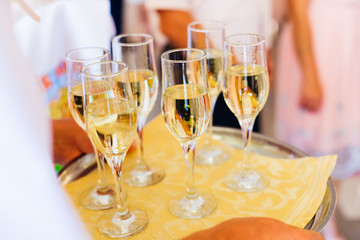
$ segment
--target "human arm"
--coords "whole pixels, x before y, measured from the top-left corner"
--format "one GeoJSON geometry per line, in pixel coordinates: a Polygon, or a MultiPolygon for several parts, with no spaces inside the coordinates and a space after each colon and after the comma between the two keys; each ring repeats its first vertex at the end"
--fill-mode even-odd
{"type": "Polygon", "coordinates": [[[172,46],[176,48],[183,48],[187,47],[187,25],[193,21],[191,14],[187,11],[177,10],[158,10],[160,21],[160,26],[161,30],[168,38],[172,46]]]}
{"type": "MultiPolygon", "coordinates": [[[[54,162],[63,166],[85,153],[94,153],[94,149],[90,141],[88,136],[84,130],[77,125],[73,118],[66,118],[62,119],[52,120],[53,142],[53,156],[54,162]]],[[[133,151],[136,147],[136,141],[134,140],[128,151],[133,151]]]]}
{"type": "Polygon", "coordinates": [[[260,217],[247,217],[245,218],[234,218],[221,223],[211,228],[199,231],[184,238],[183,240],[205,240],[209,239],[218,240],[234,240],[241,239],[264,240],[325,240],[319,233],[298,228],[284,223],[276,219],[260,217]]]}
{"type": "Polygon", "coordinates": [[[300,97],[300,106],[310,111],[315,112],[321,108],[323,97],[322,87],[320,81],[314,54],[314,47],[312,43],[312,36],[308,13],[308,7],[310,0],[287,0],[288,10],[289,13],[288,17],[292,24],[293,28],[294,41],[296,50],[302,69],[302,77],[303,79],[300,97]]]}
{"type": "Polygon", "coordinates": [[[84,130],[77,125],[73,118],[63,118],[65,119],[52,120],[53,140],[53,156],[54,162],[62,165],[66,165],[68,163],[72,160],[84,153],[93,153],[94,151],[91,143],[87,135],[84,130]]]}

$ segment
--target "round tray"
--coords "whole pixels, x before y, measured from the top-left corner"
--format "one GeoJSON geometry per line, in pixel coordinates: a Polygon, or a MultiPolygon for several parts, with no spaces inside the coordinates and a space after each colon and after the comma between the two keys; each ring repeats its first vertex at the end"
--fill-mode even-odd
{"type": "MultiPolygon", "coordinates": [[[[261,134],[253,133],[251,143],[251,151],[272,157],[289,158],[295,158],[304,157],[309,155],[287,144],[261,134]]],[[[329,177],[327,184],[326,192],[319,208],[310,222],[306,225],[305,229],[320,232],[328,222],[335,209],[336,197],[335,188],[332,180],[329,177]]],[[[96,161],[93,154],[87,154],[75,160],[65,167],[59,175],[59,181],[64,185],[73,181],[87,174],[96,168],[96,161]]],[[[242,148],[243,144],[242,143],[241,131],[238,129],[213,126],[213,138],[236,148],[242,148]]]]}

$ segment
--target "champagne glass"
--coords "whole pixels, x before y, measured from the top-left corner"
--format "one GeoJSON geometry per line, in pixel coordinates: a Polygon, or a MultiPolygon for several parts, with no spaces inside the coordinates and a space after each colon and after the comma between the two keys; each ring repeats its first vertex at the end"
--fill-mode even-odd
{"type": "MultiPolygon", "coordinates": [[[[194,48],[201,49],[206,52],[207,70],[208,81],[210,86],[211,104],[212,102],[211,109],[213,114],[216,101],[222,89],[223,83],[223,70],[224,56],[223,51],[225,30],[225,26],[222,22],[216,21],[202,20],[204,21],[196,21],[189,24],[187,29],[188,33],[188,48],[194,48]]],[[[195,161],[197,164],[212,165],[220,164],[230,159],[230,154],[226,147],[220,144],[215,145],[212,136],[213,120],[211,116],[205,139],[205,144],[199,151],[196,156],[195,161]]]]}
{"type": "Polygon", "coordinates": [[[250,192],[262,190],[269,184],[269,180],[253,168],[248,154],[250,150],[251,135],[255,119],[264,106],[268,96],[269,90],[269,82],[265,51],[265,40],[263,36],[252,34],[239,34],[230,36],[225,39],[225,57],[226,79],[225,78],[223,93],[225,101],[229,108],[236,116],[242,129],[244,156],[242,163],[242,169],[234,174],[230,174],[225,182],[227,186],[235,191],[242,192],[250,192]]]}
{"type": "Polygon", "coordinates": [[[157,183],[163,179],[165,174],[162,168],[153,165],[149,166],[146,162],[144,155],[143,138],[143,129],[148,115],[153,108],[158,94],[158,79],[155,64],[154,56],[153,39],[151,35],[145,34],[121,34],[112,39],[112,51],[113,59],[125,62],[129,68],[130,83],[135,101],[137,105],[138,114],[137,143],[137,157],[135,165],[131,172],[124,177],[124,181],[131,186],[137,186],[139,187],[151,185],[157,183]]]}
{"type": "Polygon", "coordinates": [[[195,148],[198,140],[205,130],[210,120],[211,114],[211,102],[207,77],[206,60],[206,54],[203,50],[195,49],[176,49],[165,52],[161,55],[162,69],[162,100],[161,98],[162,113],[167,127],[172,134],[180,143],[184,154],[187,167],[187,182],[186,195],[182,194],[169,202],[168,208],[172,214],[181,218],[200,218],[210,214],[217,208],[217,202],[211,194],[198,192],[195,185],[194,170],[194,166],[195,148]]]}
{"type": "Polygon", "coordinates": [[[134,208],[128,208],[125,203],[122,184],[122,165],[126,154],[136,135],[137,123],[137,111],[135,102],[134,102],[128,77],[127,66],[124,62],[109,61],[105,62],[94,63],[86,66],[82,69],[82,73],[85,89],[86,113],[86,125],[88,133],[97,148],[105,157],[111,169],[115,184],[117,203],[116,208],[110,210],[101,217],[98,223],[98,230],[106,235],[114,238],[131,236],[141,231],[146,227],[148,220],[146,213],[140,209],[134,208]]]}
{"type": "MultiPolygon", "coordinates": [[[[70,51],[66,54],[67,82],[68,90],[68,100],[70,111],[74,119],[79,126],[86,131],[85,126],[83,94],[83,86],[80,72],[83,66],[95,62],[108,61],[110,58],[109,50],[98,47],[87,47],[85,48],[81,48],[70,51]]],[[[107,209],[115,206],[116,204],[115,193],[112,187],[108,185],[105,173],[105,160],[103,156],[96,148],[93,143],[98,172],[98,180],[96,186],[91,186],[81,194],[80,199],[81,205],[87,208],[96,210],[101,209],[107,209]]]]}

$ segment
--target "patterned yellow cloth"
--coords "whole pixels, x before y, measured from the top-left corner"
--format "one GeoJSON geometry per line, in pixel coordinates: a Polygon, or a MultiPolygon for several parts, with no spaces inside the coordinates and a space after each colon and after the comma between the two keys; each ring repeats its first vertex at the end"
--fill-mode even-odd
{"type": "MultiPolygon", "coordinates": [[[[195,231],[213,226],[225,220],[236,217],[255,216],[264,216],[279,219],[289,224],[303,228],[312,218],[320,205],[324,195],[328,178],[336,162],[336,155],[320,157],[309,157],[298,159],[277,159],[253,153],[251,155],[254,167],[267,175],[271,180],[269,187],[260,192],[250,193],[238,193],[227,188],[223,182],[224,178],[229,172],[234,170],[234,166],[239,166],[243,151],[233,148],[231,160],[219,166],[195,166],[196,184],[198,190],[212,193],[218,199],[218,206],[215,212],[207,217],[195,220],[181,219],[170,214],[167,208],[167,204],[174,196],[184,192],[186,187],[185,174],[185,162],[179,143],[166,128],[162,118],[159,116],[146,126],[144,134],[145,155],[149,164],[155,164],[165,169],[166,175],[162,182],[152,186],[140,188],[125,186],[128,194],[128,205],[140,208],[147,212],[149,219],[149,224],[144,231],[130,238],[133,239],[155,239],[159,240],[166,239],[179,239],[195,231]]],[[[98,231],[96,225],[99,218],[105,211],[91,211],[79,206],[79,194],[91,184],[95,184],[97,177],[97,170],[92,173],[76,181],[65,186],[75,205],[94,239],[111,239],[104,236],[98,231]]],[[[127,171],[135,161],[136,153],[132,152],[127,155],[123,171],[127,171]]],[[[109,180],[113,179],[109,173],[109,180]]]]}

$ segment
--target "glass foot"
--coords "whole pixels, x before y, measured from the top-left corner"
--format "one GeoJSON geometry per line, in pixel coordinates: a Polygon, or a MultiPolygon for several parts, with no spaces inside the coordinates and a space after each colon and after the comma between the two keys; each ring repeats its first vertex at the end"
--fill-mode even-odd
{"type": "Polygon", "coordinates": [[[142,187],[151,185],[155,184],[159,182],[164,178],[165,174],[162,168],[155,166],[153,166],[149,169],[140,170],[138,169],[134,169],[127,175],[125,175],[124,180],[125,183],[131,186],[142,187]]]}
{"type": "Polygon", "coordinates": [[[204,145],[204,146],[200,148],[195,157],[195,163],[201,165],[218,165],[229,160],[231,155],[229,150],[225,147],[220,146],[216,145],[204,145]]]}
{"type": "Polygon", "coordinates": [[[259,191],[264,189],[269,185],[270,181],[264,177],[259,173],[253,170],[242,170],[234,175],[230,175],[225,182],[226,185],[231,189],[238,192],[254,192],[259,191]]]}
{"type": "MultiPolygon", "coordinates": [[[[98,186],[93,186],[89,188],[82,193],[80,197],[80,204],[84,207],[88,209],[96,210],[100,210],[112,208],[116,206],[116,194],[112,185],[109,185],[109,186],[101,188],[98,186]]],[[[126,191],[124,197],[126,198],[126,191]]]]}
{"type": "Polygon", "coordinates": [[[200,218],[207,216],[214,212],[217,206],[217,202],[215,198],[211,194],[205,193],[199,193],[197,197],[193,198],[189,198],[183,195],[180,196],[170,201],[168,207],[169,211],[174,215],[181,218],[193,219],[200,218]]]}
{"type": "Polygon", "coordinates": [[[148,223],[148,219],[147,214],[143,211],[139,209],[135,208],[129,208],[127,214],[121,216],[117,210],[117,209],[108,212],[101,217],[98,223],[98,228],[100,232],[108,236],[113,238],[126,237],[134,235],[142,231],[146,227],[148,223]]]}

